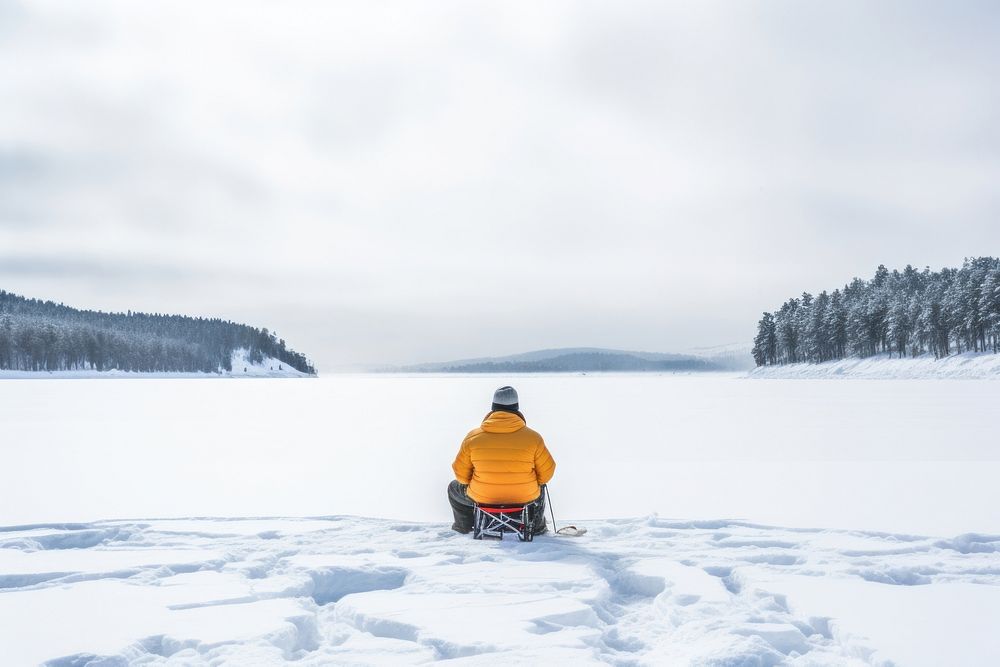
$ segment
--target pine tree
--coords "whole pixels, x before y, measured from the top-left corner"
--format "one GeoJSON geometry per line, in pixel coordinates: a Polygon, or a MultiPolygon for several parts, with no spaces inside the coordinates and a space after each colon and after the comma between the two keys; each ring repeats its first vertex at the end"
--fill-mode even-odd
{"type": "Polygon", "coordinates": [[[777,346],[776,325],[773,315],[765,311],[758,325],[758,333],[754,341],[754,346],[752,351],[755,361],[758,366],[767,365],[774,365],[777,361],[777,346]]]}

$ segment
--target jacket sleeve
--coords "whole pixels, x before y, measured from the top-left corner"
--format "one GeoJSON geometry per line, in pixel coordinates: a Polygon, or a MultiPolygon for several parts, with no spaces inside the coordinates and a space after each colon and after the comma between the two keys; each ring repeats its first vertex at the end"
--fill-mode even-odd
{"type": "Polygon", "coordinates": [[[543,440],[539,437],[539,443],[535,451],[534,463],[536,476],[539,484],[545,484],[549,482],[553,476],[556,467],[556,463],[547,448],[543,440]]]}
{"type": "Polygon", "coordinates": [[[468,485],[472,479],[473,469],[471,458],[466,440],[464,440],[452,465],[453,470],[456,480],[463,485],[468,485]]]}

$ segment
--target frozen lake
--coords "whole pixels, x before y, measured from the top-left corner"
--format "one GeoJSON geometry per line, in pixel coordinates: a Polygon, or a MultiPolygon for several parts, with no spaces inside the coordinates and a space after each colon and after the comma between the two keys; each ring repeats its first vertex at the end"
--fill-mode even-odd
{"type": "Polygon", "coordinates": [[[996,407],[1000,402],[1000,383],[992,381],[892,380],[750,380],[728,375],[641,375],[463,376],[332,376],[307,380],[146,379],[0,380],[0,426],[2,434],[0,525],[152,517],[357,515],[421,521],[451,521],[443,489],[451,477],[450,463],[464,434],[486,414],[494,387],[510,382],[518,389],[528,424],[543,434],[559,466],[551,487],[558,520],[658,516],[684,519],[735,518],[778,525],[882,530],[946,536],[1000,530],[1000,464],[996,407]]]}

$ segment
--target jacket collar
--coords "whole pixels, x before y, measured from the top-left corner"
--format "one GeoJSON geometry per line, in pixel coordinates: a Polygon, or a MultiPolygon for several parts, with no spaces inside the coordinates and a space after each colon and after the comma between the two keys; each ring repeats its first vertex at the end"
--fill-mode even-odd
{"type": "Polygon", "coordinates": [[[486,432],[495,433],[511,433],[519,430],[525,427],[526,423],[522,415],[515,413],[504,411],[491,411],[484,419],[482,423],[482,430],[486,432]]]}

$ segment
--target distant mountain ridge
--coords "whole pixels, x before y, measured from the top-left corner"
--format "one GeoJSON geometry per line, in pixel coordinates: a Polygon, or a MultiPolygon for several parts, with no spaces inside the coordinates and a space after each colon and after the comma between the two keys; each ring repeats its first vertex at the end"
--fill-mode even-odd
{"type": "Polygon", "coordinates": [[[587,347],[538,350],[509,356],[474,358],[379,369],[386,372],[397,372],[488,373],[577,372],[698,372],[735,370],[729,366],[712,358],[691,354],[659,353],[587,347]]]}
{"type": "Polygon", "coordinates": [[[27,371],[101,371],[211,373],[231,372],[234,357],[252,365],[274,360],[304,374],[315,374],[315,369],[304,355],[287,348],[285,342],[269,331],[216,318],[206,318],[133,312],[113,313],[77,309],[53,302],[26,298],[0,290],[0,370],[27,371]]]}

